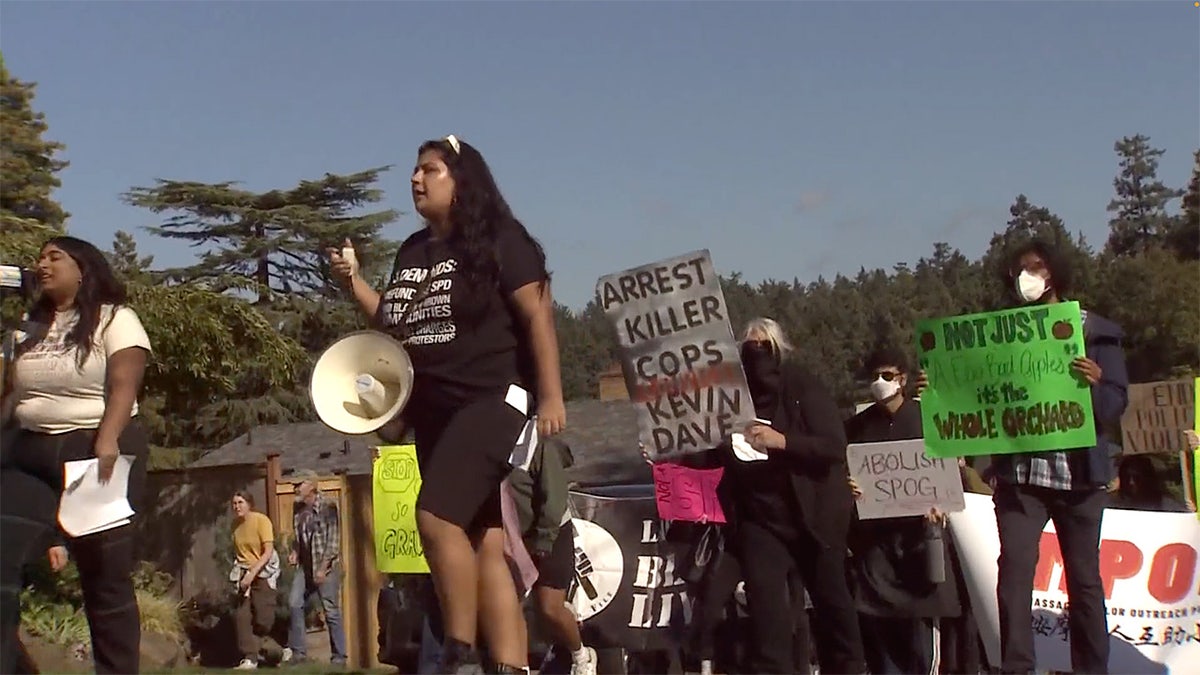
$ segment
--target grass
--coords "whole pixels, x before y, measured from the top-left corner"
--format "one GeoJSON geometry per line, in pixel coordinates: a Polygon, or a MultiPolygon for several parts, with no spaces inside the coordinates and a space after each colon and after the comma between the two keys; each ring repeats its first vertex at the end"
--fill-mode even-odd
{"type": "Polygon", "coordinates": [[[173,600],[169,597],[138,589],[136,593],[143,631],[163,636],[180,643],[184,640],[185,634],[181,617],[181,603],[173,600]]]}

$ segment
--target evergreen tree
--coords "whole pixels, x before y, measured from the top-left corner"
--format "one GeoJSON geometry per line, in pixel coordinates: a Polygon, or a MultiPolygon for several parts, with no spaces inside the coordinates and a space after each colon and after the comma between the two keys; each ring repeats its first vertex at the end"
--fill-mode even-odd
{"type": "Polygon", "coordinates": [[[126,282],[149,282],[153,279],[149,269],[153,263],[153,256],[140,256],[135,239],[131,234],[123,230],[119,230],[115,233],[111,251],[107,255],[115,273],[126,282]]]}
{"type": "Polygon", "coordinates": [[[1095,268],[1092,252],[1082,234],[1072,237],[1061,218],[1046,208],[1032,204],[1025,194],[1019,194],[1010,209],[1010,218],[1004,231],[993,235],[989,247],[981,262],[984,276],[982,288],[981,309],[993,310],[1008,306],[1011,302],[1010,289],[999,286],[1009,270],[1005,269],[1014,251],[1022,245],[1033,240],[1039,240],[1054,248],[1071,269],[1073,280],[1072,300],[1079,300],[1086,305],[1093,285],[1095,268]]]}
{"type": "Polygon", "coordinates": [[[4,138],[0,146],[0,225],[5,231],[20,230],[27,233],[33,231],[32,224],[36,223],[60,231],[68,215],[51,196],[52,191],[61,185],[56,174],[69,164],[55,156],[65,148],[63,144],[42,138],[48,128],[44,114],[33,110],[32,105],[36,87],[34,83],[21,81],[10,74],[2,58],[0,58],[0,137],[4,138]]]}
{"type": "Polygon", "coordinates": [[[239,286],[249,286],[255,289],[259,302],[270,302],[275,293],[330,296],[339,293],[331,278],[324,248],[339,245],[347,238],[354,242],[365,271],[370,275],[373,266],[389,264],[394,245],[376,240],[382,227],[398,218],[394,210],[355,213],[359,208],[382,201],[382,192],[373,186],[387,166],[347,175],[326,174],[321,180],[304,180],[296,188],[256,193],[240,189],[232,182],[212,183],[160,180],[152,187],[134,187],[122,197],[129,203],[160,213],[173,213],[163,225],[147,229],[158,236],[186,241],[205,248],[197,265],[166,271],[171,278],[182,281],[204,280],[216,291],[239,286]]]}
{"type": "Polygon", "coordinates": [[[1141,134],[1121,139],[1113,146],[1120,158],[1121,173],[1113,181],[1116,195],[1106,209],[1115,215],[1110,220],[1110,233],[1107,245],[1108,252],[1117,256],[1132,255],[1144,252],[1155,245],[1166,243],[1173,222],[1167,211],[1168,203],[1181,195],[1182,191],[1170,188],[1157,178],[1158,161],[1165,151],[1150,147],[1148,137],[1141,134]]]}
{"type": "Polygon", "coordinates": [[[1172,251],[1181,259],[1190,260],[1200,259],[1200,149],[1194,152],[1194,163],[1191,179],[1182,199],[1182,212],[1176,217],[1168,243],[1172,251]]]}

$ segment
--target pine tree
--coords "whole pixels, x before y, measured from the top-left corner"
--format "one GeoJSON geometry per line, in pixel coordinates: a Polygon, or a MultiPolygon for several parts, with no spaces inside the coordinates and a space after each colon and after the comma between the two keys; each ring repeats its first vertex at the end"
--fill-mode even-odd
{"type": "Polygon", "coordinates": [[[1148,136],[1140,135],[1125,137],[1115,144],[1114,149],[1120,157],[1121,172],[1113,181],[1117,197],[1108,204],[1107,211],[1115,214],[1110,221],[1110,233],[1107,245],[1108,252],[1118,256],[1141,253],[1156,245],[1166,243],[1173,222],[1167,211],[1168,203],[1181,195],[1182,191],[1170,188],[1157,178],[1158,161],[1165,151],[1150,147],[1148,136]]]}
{"type": "MultiPolygon", "coordinates": [[[[1074,288],[1071,293],[1072,298],[1087,302],[1094,277],[1094,262],[1091,249],[1082,235],[1072,236],[1059,216],[1044,207],[1033,205],[1025,194],[1020,194],[1010,208],[1010,218],[1004,231],[993,235],[989,247],[982,260],[986,288],[996,289],[994,284],[1005,278],[1012,253],[1022,245],[1033,240],[1038,240],[1053,248],[1071,269],[1074,288]]],[[[984,306],[989,309],[997,309],[1007,305],[1010,299],[1006,294],[1008,289],[1001,293],[984,291],[984,306]]]]}
{"type": "Polygon", "coordinates": [[[137,247],[137,243],[131,234],[123,230],[119,230],[115,234],[111,252],[107,255],[115,273],[127,282],[149,282],[153,279],[149,269],[153,263],[153,256],[140,256],[137,247]]]}
{"type": "Polygon", "coordinates": [[[1193,260],[1200,259],[1200,149],[1194,152],[1194,163],[1192,175],[1187,189],[1182,198],[1182,211],[1175,219],[1169,240],[1170,247],[1177,257],[1186,260],[1193,260]]]}
{"type": "Polygon", "coordinates": [[[122,197],[129,203],[159,213],[173,213],[161,226],[146,229],[163,238],[183,240],[204,248],[197,265],[165,271],[168,276],[179,281],[205,280],[216,291],[238,286],[254,287],[260,302],[269,302],[274,293],[331,296],[339,292],[333,284],[324,251],[327,246],[340,246],[346,237],[355,242],[363,267],[369,271],[372,264],[390,263],[389,243],[377,241],[381,228],[398,217],[393,209],[356,214],[359,208],[382,201],[382,192],[373,186],[387,166],[348,175],[326,174],[321,180],[305,180],[292,189],[256,193],[240,189],[232,182],[210,183],[158,180],[154,187],[134,187],[122,197]]]}
{"type": "Polygon", "coordinates": [[[10,74],[2,58],[0,58],[0,137],[4,140],[0,145],[0,221],[6,231],[19,228],[32,229],[18,221],[24,220],[47,226],[59,231],[68,215],[50,195],[61,184],[56,174],[69,164],[55,156],[65,148],[64,144],[42,138],[48,128],[44,114],[33,110],[32,105],[35,94],[36,84],[19,80],[10,74]]]}

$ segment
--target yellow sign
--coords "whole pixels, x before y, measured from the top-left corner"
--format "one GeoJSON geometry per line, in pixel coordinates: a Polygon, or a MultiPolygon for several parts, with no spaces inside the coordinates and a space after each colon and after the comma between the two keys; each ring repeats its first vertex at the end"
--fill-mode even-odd
{"type": "Polygon", "coordinates": [[[379,447],[379,456],[373,467],[373,500],[376,561],[378,570],[385,573],[429,573],[429,568],[423,554],[423,548],[416,524],[416,503],[421,484],[415,446],[411,445],[379,447]]]}

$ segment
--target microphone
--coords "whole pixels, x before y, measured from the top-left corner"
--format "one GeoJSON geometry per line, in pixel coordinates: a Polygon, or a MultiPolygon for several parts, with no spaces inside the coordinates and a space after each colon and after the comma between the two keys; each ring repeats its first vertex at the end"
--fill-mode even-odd
{"type": "Polygon", "coordinates": [[[943,538],[943,527],[938,523],[925,522],[926,573],[928,581],[933,584],[940,584],[946,581],[945,556],[945,544],[943,538]]]}
{"type": "Polygon", "coordinates": [[[13,265],[0,265],[0,291],[14,289],[23,297],[30,297],[36,285],[36,273],[32,270],[13,265]]]}

